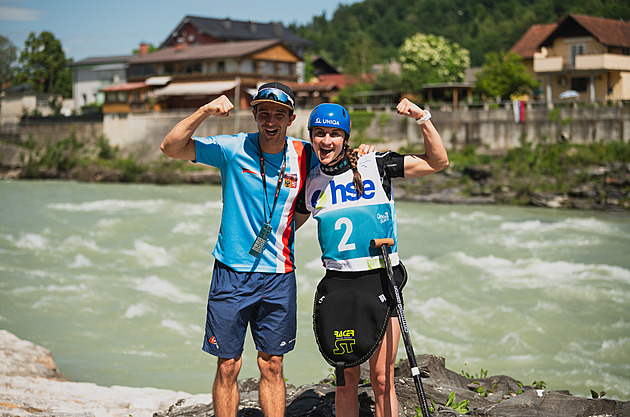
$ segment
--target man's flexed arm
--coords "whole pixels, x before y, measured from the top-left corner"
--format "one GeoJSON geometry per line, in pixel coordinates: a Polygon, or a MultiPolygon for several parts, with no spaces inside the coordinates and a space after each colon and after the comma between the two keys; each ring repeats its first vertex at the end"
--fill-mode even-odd
{"type": "Polygon", "coordinates": [[[196,158],[195,151],[195,144],[192,136],[196,130],[207,117],[212,116],[220,116],[227,117],[234,106],[226,96],[224,95],[201,107],[190,116],[179,122],[167,135],[162,142],[160,148],[163,153],[171,158],[193,160],[196,158]]]}

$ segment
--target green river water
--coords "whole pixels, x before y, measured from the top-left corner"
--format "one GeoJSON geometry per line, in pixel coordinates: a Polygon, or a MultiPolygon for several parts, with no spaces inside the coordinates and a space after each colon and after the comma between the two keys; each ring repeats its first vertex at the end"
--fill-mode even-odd
{"type": "MultiPolygon", "coordinates": [[[[55,181],[4,181],[0,185],[0,327],[51,350],[62,373],[71,380],[109,385],[150,386],[196,393],[210,392],[216,361],[201,350],[213,251],[221,214],[221,188],[214,186],[165,186],[117,184],[89,184],[55,181]]],[[[478,374],[482,368],[490,375],[507,374],[527,384],[544,380],[548,389],[568,389],[575,395],[590,396],[590,390],[606,391],[609,398],[630,400],[630,214],[489,206],[440,205],[398,202],[399,252],[411,276],[405,291],[405,311],[416,354],[430,353],[444,357],[449,370],[478,374]]],[[[314,220],[309,220],[296,236],[299,329],[296,349],[285,357],[285,378],[293,385],[318,382],[332,372],[320,356],[313,337],[311,316],[314,290],[322,274],[314,220]]],[[[241,378],[257,376],[255,347],[248,337],[241,378]]],[[[407,357],[401,343],[398,358],[407,357]]]]}

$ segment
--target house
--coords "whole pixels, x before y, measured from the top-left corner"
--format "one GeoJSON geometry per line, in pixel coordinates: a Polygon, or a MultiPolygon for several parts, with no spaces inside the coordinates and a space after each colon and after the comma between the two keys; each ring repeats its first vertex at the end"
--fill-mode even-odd
{"type": "Polygon", "coordinates": [[[128,61],[127,80],[119,85],[109,86],[102,91],[108,96],[103,108],[103,113],[118,114],[155,110],[186,109],[198,107],[223,94],[233,99],[236,109],[247,108],[258,85],[270,81],[278,81],[286,83],[297,83],[303,73],[303,57],[305,48],[312,42],[298,37],[279,23],[260,23],[252,21],[238,21],[190,16],[186,16],[166,38],[155,52],[149,53],[145,45],[141,45],[139,54],[128,61]]]}
{"type": "Polygon", "coordinates": [[[542,93],[548,103],[563,97],[582,97],[592,102],[607,100],[630,100],[630,23],[620,20],[570,14],[556,23],[532,25],[510,51],[522,55],[524,64],[532,75],[541,81],[542,93]]]}
{"type": "Polygon", "coordinates": [[[88,58],[69,64],[73,74],[73,88],[74,110],[78,111],[86,106],[93,104],[100,105],[104,103],[104,95],[101,89],[127,82],[127,67],[129,61],[134,55],[124,55],[122,56],[96,57],[88,58]]]}
{"type": "Polygon", "coordinates": [[[103,104],[103,114],[119,114],[145,112],[153,108],[152,97],[150,93],[151,88],[150,85],[143,81],[113,85],[102,90],[105,96],[105,100],[103,104]]]}
{"type": "Polygon", "coordinates": [[[303,59],[306,47],[311,46],[312,42],[299,37],[283,26],[281,22],[262,23],[251,20],[247,21],[232,20],[228,18],[222,19],[193,16],[185,16],[184,18],[162,43],[158,49],[173,47],[179,44],[186,46],[253,40],[268,40],[272,39],[279,40],[299,58],[303,59]]]}
{"type": "Polygon", "coordinates": [[[314,107],[322,103],[331,102],[338,93],[339,90],[348,84],[348,77],[342,74],[331,64],[324,58],[318,55],[314,55],[310,57],[310,73],[312,77],[304,82],[294,83],[288,84],[294,92],[296,97],[296,105],[300,107],[314,107]]]}
{"type": "MultiPolygon", "coordinates": [[[[144,109],[162,110],[169,109],[196,108],[224,93],[233,99],[236,108],[247,108],[259,84],[272,80],[288,83],[298,81],[296,64],[301,60],[278,39],[229,42],[188,45],[180,43],[173,46],[165,46],[152,53],[142,54],[129,61],[128,79],[129,85],[120,87],[135,95],[133,99],[143,100],[152,103],[144,109]]],[[[116,113],[125,108],[120,106],[120,102],[106,103],[103,113],[116,113]]],[[[130,102],[131,98],[126,96],[127,104],[131,111],[143,111],[138,102],[134,110],[130,102]]],[[[122,100],[122,91],[109,88],[107,92],[121,94],[122,100]]]]}

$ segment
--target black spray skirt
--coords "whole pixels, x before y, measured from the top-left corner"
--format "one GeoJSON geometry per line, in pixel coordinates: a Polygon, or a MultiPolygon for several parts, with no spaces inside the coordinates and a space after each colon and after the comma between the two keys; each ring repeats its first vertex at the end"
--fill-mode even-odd
{"type": "MultiPolygon", "coordinates": [[[[391,290],[386,270],[381,268],[369,271],[347,272],[327,270],[325,275],[319,283],[315,294],[313,320],[315,337],[321,354],[327,362],[335,368],[338,387],[345,385],[343,369],[357,366],[368,360],[379,346],[388,326],[390,316],[395,312],[395,297],[391,290]]],[[[406,282],[407,276],[405,267],[401,263],[393,268],[395,281],[401,291],[406,282]]]]}

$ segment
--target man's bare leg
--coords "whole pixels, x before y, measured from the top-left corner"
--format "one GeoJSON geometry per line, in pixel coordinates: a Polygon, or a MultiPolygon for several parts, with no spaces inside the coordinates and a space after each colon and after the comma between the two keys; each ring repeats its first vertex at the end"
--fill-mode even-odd
{"type": "Polygon", "coordinates": [[[259,400],[261,408],[265,417],[284,417],[286,396],[285,384],[283,374],[283,356],[270,355],[259,351],[257,360],[261,375],[259,391],[259,400]]]}
{"type": "Polygon", "coordinates": [[[218,358],[216,374],[212,392],[213,396],[213,405],[215,417],[237,417],[239,401],[239,395],[237,383],[237,379],[242,363],[242,357],[228,359],[218,358]]]}

